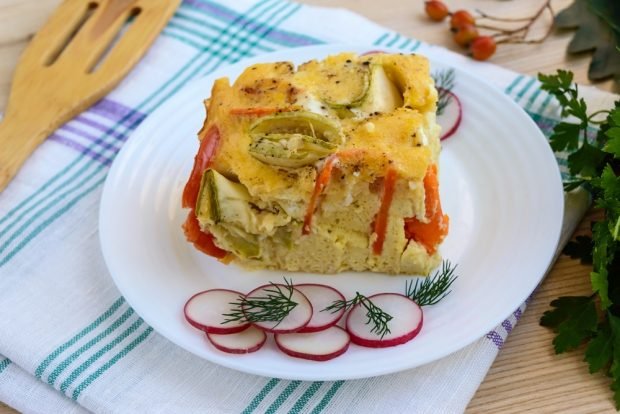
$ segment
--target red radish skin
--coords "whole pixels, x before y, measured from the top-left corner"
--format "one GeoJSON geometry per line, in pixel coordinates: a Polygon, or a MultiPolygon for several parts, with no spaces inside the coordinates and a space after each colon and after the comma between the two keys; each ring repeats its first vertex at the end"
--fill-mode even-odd
{"type": "Polygon", "coordinates": [[[297,332],[302,333],[309,333],[324,330],[333,326],[341,319],[345,312],[344,307],[336,312],[322,311],[334,302],[340,300],[345,301],[344,295],[333,287],[321,284],[309,284],[298,284],[294,287],[305,295],[313,306],[313,314],[309,323],[297,332]]]}
{"type": "Polygon", "coordinates": [[[262,348],[267,338],[265,332],[251,325],[249,328],[237,333],[227,334],[214,334],[208,333],[206,334],[207,338],[212,345],[219,350],[227,353],[236,354],[245,354],[255,352],[262,348]]]}
{"type": "Polygon", "coordinates": [[[392,333],[387,334],[382,338],[370,330],[374,327],[372,323],[367,324],[366,309],[360,304],[354,306],[349,312],[346,322],[346,328],[351,337],[351,342],[364,347],[377,348],[391,347],[403,344],[414,338],[421,330],[423,323],[423,315],[422,310],[417,304],[407,297],[403,295],[395,293],[383,293],[368,297],[374,304],[385,312],[394,318],[387,323],[392,333]]]}
{"type": "MultiPolygon", "coordinates": [[[[311,303],[305,295],[296,289],[293,289],[291,300],[297,304],[282,321],[274,321],[254,322],[253,325],[267,332],[276,333],[290,333],[297,332],[308,324],[312,317],[313,313],[313,308],[311,303]]],[[[275,289],[274,285],[270,284],[258,287],[246,295],[246,298],[250,299],[253,297],[266,297],[269,293],[264,290],[271,290],[275,289]]],[[[286,295],[287,286],[280,284],[274,284],[282,289],[286,295]]]]}
{"type": "Polygon", "coordinates": [[[445,92],[451,96],[452,100],[456,105],[456,114],[453,109],[451,112],[446,112],[450,110],[450,105],[447,106],[442,115],[438,116],[437,122],[444,128],[448,128],[448,130],[442,134],[440,140],[444,140],[447,139],[457,132],[462,120],[462,105],[460,100],[457,95],[451,91],[441,88],[437,88],[440,90],[445,92]]]}
{"type": "Polygon", "coordinates": [[[226,318],[223,314],[230,312],[232,307],[230,303],[235,301],[244,296],[241,292],[225,289],[213,289],[200,292],[192,296],[186,303],[184,307],[184,314],[187,321],[193,326],[207,333],[222,334],[230,334],[240,332],[248,328],[250,324],[244,321],[237,321],[223,324],[226,318]]]}
{"type": "Polygon", "coordinates": [[[335,358],[345,353],[348,349],[350,342],[350,336],[348,332],[339,326],[334,326],[318,332],[308,333],[276,334],[274,337],[276,344],[281,351],[290,356],[313,361],[327,361],[335,358]]]}
{"type": "Polygon", "coordinates": [[[385,51],[379,50],[370,50],[360,55],[360,56],[364,56],[376,54],[381,54],[385,53],[385,51]]]}

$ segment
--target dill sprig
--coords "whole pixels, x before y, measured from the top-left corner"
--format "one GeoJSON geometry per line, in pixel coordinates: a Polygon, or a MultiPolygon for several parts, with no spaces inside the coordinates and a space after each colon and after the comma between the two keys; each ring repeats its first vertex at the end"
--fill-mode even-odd
{"type": "Polygon", "coordinates": [[[264,289],[265,296],[248,297],[240,295],[237,301],[230,303],[233,307],[230,313],[222,314],[228,318],[222,324],[241,320],[253,323],[257,322],[274,321],[281,322],[298,304],[291,299],[294,292],[292,281],[284,278],[284,285],[270,282],[271,287],[264,289]]]}
{"type": "Polygon", "coordinates": [[[441,70],[436,72],[432,75],[438,92],[437,111],[437,115],[441,115],[452,99],[452,96],[449,92],[453,89],[455,81],[455,73],[454,69],[450,68],[450,69],[441,70]]]}
{"type": "Polygon", "coordinates": [[[375,333],[382,338],[387,334],[391,332],[388,326],[388,322],[394,318],[385,312],[364,295],[362,295],[358,292],[356,292],[356,296],[350,300],[338,300],[333,302],[332,304],[321,311],[327,311],[334,313],[343,309],[346,311],[352,307],[359,304],[366,309],[367,324],[373,323],[372,333],[375,333]]]}
{"type": "Polygon", "coordinates": [[[406,281],[406,295],[420,306],[433,305],[437,303],[451,292],[449,289],[458,276],[454,274],[458,265],[453,265],[446,259],[442,264],[442,269],[437,271],[432,277],[427,277],[422,281],[416,280],[414,284],[412,280],[406,281]]]}

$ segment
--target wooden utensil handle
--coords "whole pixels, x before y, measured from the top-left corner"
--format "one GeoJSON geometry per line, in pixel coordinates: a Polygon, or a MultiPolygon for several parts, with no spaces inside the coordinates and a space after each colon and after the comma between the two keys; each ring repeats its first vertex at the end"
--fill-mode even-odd
{"type": "MultiPolygon", "coordinates": [[[[0,193],[2,192],[29,156],[45,139],[54,129],[48,125],[43,127],[34,120],[24,121],[8,115],[0,124],[0,193]]],[[[32,118],[37,118],[35,113],[32,118]]]]}

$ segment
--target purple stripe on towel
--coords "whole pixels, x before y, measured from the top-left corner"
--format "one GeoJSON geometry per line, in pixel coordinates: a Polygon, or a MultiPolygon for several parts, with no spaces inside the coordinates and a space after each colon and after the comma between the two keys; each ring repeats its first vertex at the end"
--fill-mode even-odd
{"type": "Polygon", "coordinates": [[[503,348],[504,341],[500,334],[493,330],[488,333],[487,332],[486,338],[490,339],[497,347],[499,349],[503,348]]]}
{"type": "Polygon", "coordinates": [[[63,145],[73,149],[94,160],[104,165],[109,166],[112,160],[93,150],[71,139],[61,135],[58,133],[53,133],[48,139],[48,140],[59,143],[63,145]]]}
{"type": "Polygon", "coordinates": [[[91,107],[88,111],[107,118],[113,121],[122,123],[128,125],[132,125],[140,123],[145,117],[146,115],[136,110],[118,102],[107,98],[104,98],[91,107]]]}
{"type": "Polygon", "coordinates": [[[97,143],[101,148],[113,151],[115,155],[121,148],[116,147],[113,143],[109,143],[102,141],[98,137],[88,133],[66,123],[60,130],[68,131],[74,134],[82,137],[90,141],[97,143]]]}
{"type": "Polygon", "coordinates": [[[523,313],[521,309],[522,308],[518,308],[513,314],[517,321],[519,321],[521,318],[523,313]]]}
{"type": "MultiPolygon", "coordinates": [[[[127,138],[127,134],[116,131],[111,131],[109,126],[106,126],[83,115],[79,115],[72,120],[80,123],[102,132],[107,132],[108,134],[116,139],[124,142],[127,138]]],[[[131,125],[130,127],[134,128],[135,126],[131,125]]]]}
{"type": "Polygon", "coordinates": [[[72,121],[66,124],[47,139],[73,149],[90,158],[108,167],[120,149],[120,145],[114,144],[125,142],[130,134],[147,115],[115,101],[103,98],[87,111],[112,120],[112,126],[107,126],[88,118],[83,114],[79,115],[72,121]],[[86,146],[61,133],[67,131],[86,139],[93,143],[86,146]],[[103,132],[98,136],[85,131],[77,127],[80,123],[103,132]],[[122,128],[120,132],[116,128],[120,122],[130,129],[122,128]],[[109,142],[106,137],[113,137],[117,142],[109,142]],[[103,155],[99,151],[110,151],[109,155],[103,155]]]}
{"type": "Polygon", "coordinates": [[[513,327],[512,323],[507,319],[502,322],[502,326],[503,326],[507,333],[509,333],[512,331],[513,327]]]}

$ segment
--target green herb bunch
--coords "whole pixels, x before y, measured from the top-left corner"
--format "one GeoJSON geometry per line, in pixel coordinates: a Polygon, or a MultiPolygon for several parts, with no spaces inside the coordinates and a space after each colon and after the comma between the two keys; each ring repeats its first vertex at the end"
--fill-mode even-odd
{"type": "Polygon", "coordinates": [[[387,334],[391,333],[388,324],[394,317],[385,312],[365,296],[356,291],[356,296],[350,300],[337,300],[323,310],[333,313],[340,311],[342,309],[348,310],[354,306],[360,304],[366,309],[367,324],[372,323],[372,327],[371,332],[377,334],[381,339],[387,334]]]}
{"type": "Polygon", "coordinates": [[[557,334],[552,342],[557,353],[563,353],[586,343],[585,358],[591,373],[602,371],[611,377],[616,407],[620,410],[620,250],[620,106],[620,101],[616,101],[612,109],[588,113],[586,102],[580,97],[578,87],[573,82],[573,73],[560,70],[554,75],[538,75],[543,89],[553,95],[561,105],[563,117],[570,118],[556,125],[549,141],[554,152],[568,152],[567,165],[571,176],[565,183],[565,189],[569,191],[581,186],[590,193],[594,206],[604,212],[603,219],[592,224],[592,238],[581,236],[566,246],[565,253],[586,263],[591,263],[593,268],[590,276],[593,294],[589,296],[561,297],[551,302],[552,310],[545,312],[540,321],[541,325],[554,329],[557,334]],[[599,127],[597,133],[594,129],[595,125],[599,127]]]}
{"type": "Polygon", "coordinates": [[[436,111],[437,115],[441,115],[450,103],[452,99],[451,89],[453,89],[455,82],[455,73],[454,69],[450,68],[450,69],[441,70],[434,73],[432,75],[435,85],[438,91],[437,109],[436,111]]]}

